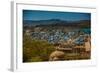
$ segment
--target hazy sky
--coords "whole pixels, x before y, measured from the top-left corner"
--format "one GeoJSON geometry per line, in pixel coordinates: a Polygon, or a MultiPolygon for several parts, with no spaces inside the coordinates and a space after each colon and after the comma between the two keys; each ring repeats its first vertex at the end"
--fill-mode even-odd
{"type": "Polygon", "coordinates": [[[69,12],[62,12],[48,11],[43,11],[29,10],[23,10],[23,20],[43,20],[54,19],[58,19],[70,21],[75,21],[79,20],[77,21],[82,20],[90,20],[91,18],[91,14],[89,13],[83,13],[69,12]]]}

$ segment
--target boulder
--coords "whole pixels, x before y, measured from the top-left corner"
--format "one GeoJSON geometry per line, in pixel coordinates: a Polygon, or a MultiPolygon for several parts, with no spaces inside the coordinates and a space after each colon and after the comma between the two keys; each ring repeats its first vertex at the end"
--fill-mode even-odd
{"type": "Polygon", "coordinates": [[[65,55],[66,54],[62,51],[57,51],[57,50],[53,52],[50,54],[49,60],[52,61],[63,60],[65,55]]]}

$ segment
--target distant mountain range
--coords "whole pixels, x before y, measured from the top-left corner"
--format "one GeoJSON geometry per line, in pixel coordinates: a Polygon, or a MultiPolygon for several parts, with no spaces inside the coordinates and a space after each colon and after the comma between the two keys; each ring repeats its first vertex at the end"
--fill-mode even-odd
{"type": "Polygon", "coordinates": [[[40,20],[36,21],[32,20],[24,20],[23,23],[24,26],[81,26],[84,27],[82,26],[86,27],[90,27],[90,20],[86,20],[74,21],[68,21],[57,19],[51,19],[49,20],[40,20]]]}
{"type": "Polygon", "coordinates": [[[36,21],[32,20],[25,20],[23,21],[24,25],[47,25],[52,24],[63,23],[67,23],[67,21],[65,21],[57,19],[52,19],[48,20],[40,20],[36,21]]]}

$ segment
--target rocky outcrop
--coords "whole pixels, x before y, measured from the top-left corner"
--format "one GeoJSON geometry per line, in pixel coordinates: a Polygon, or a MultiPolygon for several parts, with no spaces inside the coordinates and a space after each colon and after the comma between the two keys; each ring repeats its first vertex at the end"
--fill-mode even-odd
{"type": "Polygon", "coordinates": [[[50,54],[49,60],[52,61],[63,60],[65,55],[66,54],[62,51],[57,51],[57,50],[53,52],[50,54]]]}

